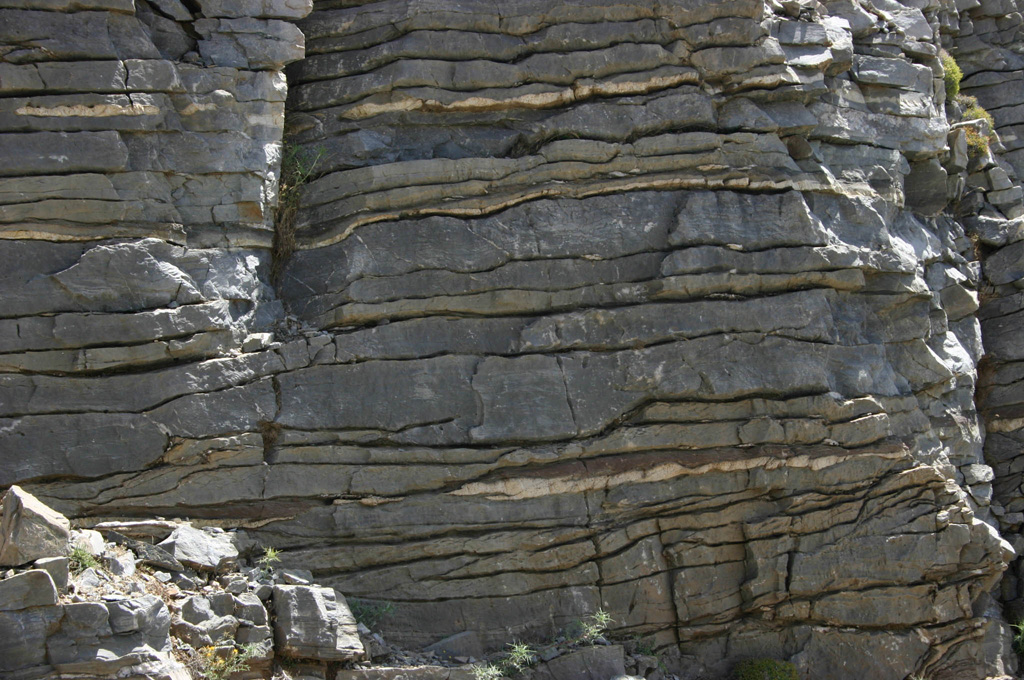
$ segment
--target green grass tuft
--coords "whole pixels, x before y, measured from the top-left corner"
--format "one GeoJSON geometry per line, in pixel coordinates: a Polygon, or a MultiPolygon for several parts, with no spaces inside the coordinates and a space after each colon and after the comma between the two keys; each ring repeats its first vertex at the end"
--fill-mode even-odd
{"type": "Polygon", "coordinates": [[[69,566],[72,573],[76,575],[89,568],[99,568],[100,564],[96,557],[81,547],[74,547],[69,556],[69,566]]]}

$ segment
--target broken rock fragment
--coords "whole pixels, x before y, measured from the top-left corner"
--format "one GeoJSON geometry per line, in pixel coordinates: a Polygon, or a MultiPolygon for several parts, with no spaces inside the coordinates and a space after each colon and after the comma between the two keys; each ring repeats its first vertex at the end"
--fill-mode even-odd
{"type": "Polygon", "coordinates": [[[164,548],[183,564],[199,570],[219,572],[227,570],[237,562],[238,552],[227,533],[214,533],[187,526],[180,526],[165,540],[158,545],[164,548]]]}
{"type": "Polygon", "coordinates": [[[15,485],[11,487],[3,497],[2,506],[3,519],[0,523],[0,566],[17,566],[43,558],[66,555],[69,551],[70,523],[64,516],[46,506],[33,496],[15,485]]]}

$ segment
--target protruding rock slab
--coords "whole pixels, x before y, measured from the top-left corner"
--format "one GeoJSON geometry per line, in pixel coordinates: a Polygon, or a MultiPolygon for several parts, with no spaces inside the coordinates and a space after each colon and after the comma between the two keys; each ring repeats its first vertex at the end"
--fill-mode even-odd
{"type": "Polygon", "coordinates": [[[273,603],[276,616],[275,633],[275,647],[278,655],[296,658],[308,658],[326,660],[345,660],[361,658],[364,654],[364,649],[359,639],[355,621],[343,599],[339,601],[333,589],[328,587],[293,585],[274,586],[273,603]]]}
{"type": "Polygon", "coordinates": [[[46,506],[33,496],[17,486],[12,486],[3,497],[2,508],[3,518],[0,524],[0,566],[16,566],[43,558],[66,555],[69,551],[70,525],[68,519],[46,506]]]}

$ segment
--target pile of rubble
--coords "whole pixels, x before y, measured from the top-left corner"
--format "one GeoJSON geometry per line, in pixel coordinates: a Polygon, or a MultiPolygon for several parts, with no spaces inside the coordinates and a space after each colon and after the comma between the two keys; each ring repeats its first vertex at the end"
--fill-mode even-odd
{"type": "Polygon", "coordinates": [[[303,676],[325,679],[329,665],[363,658],[365,654],[355,622],[343,598],[332,589],[314,584],[310,572],[255,567],[239,571],[239,555],[233,535],[220,529],[198,528],[184,522],[161,521],[107,522],[85,530],[72,530],[69,521],[14,485],[4,496],[2,530],[0,537],[0,566],[12,567],[0,581],[0,676],[22,680],[71,674],[124,679],[181,680],[203,676],[213,678],[231,665],[225,662],[244,653],[246,677],[270,676],[275,666],[291,665],[303,676]]]}
{"type": "MultiPolygon", "coordinates": [[[[240,680],[267,677],[316,680],[473,680],[486,665],[478,636],[469,631],[447,638],[419,652],[401,649],[355,620],[344,597],[334,589],[316,584],[309,570],[275,568],[272,550],[247,567],[238,552],[239,535],[216,528],[198,528],[185,521],[148,520],[98,523],[93,529],[72,529],[69,520],[15,485],[3,496],[0,529],[0,567],[7,567],[0,580],[0,677],[12,680],[32,680],[73,675],[124,680],[240,680]]],[[[582,647],[553,643],[543,650],[524,674],[536,680],[625,678],[627,668],[657,680],[663,677],[656,665],[603,640],[602,646],[582,647]]]]}

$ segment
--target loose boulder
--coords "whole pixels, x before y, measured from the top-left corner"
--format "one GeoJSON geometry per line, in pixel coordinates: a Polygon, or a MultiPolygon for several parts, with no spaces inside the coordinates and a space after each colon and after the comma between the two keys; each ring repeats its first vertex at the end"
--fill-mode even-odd
{"type": "Polygon", "coordinates": [[[276,616],[275,635],[275,647],[278,654],[294,658],[329,660],[347,660],[361,658],[364,654],[364,649],[358,635],[356,623],[344,600],[339,601],[333,589],[328,587],[295,585],[276,585],[273,594],[273,603],[276,616]]]}
{"type": "Polygon", "coordinates": [[[180,526],[165,540],[158,545],[166,550],[177,560],[187,566],[200,570],[219,572],[229,569],[237,562],[238,551],[227,534],[209,532],[189,526],[180,526]]]}
{"type": "Polygon", "coordinates": [[[33,496],[17,486],[12,486],[3,497],[2,506],[3,519],[0,523],[0,566],[17,566],[43,558],[67,555],[69,551],[70,523],[64,516],[46,506],[33,496]]]}

